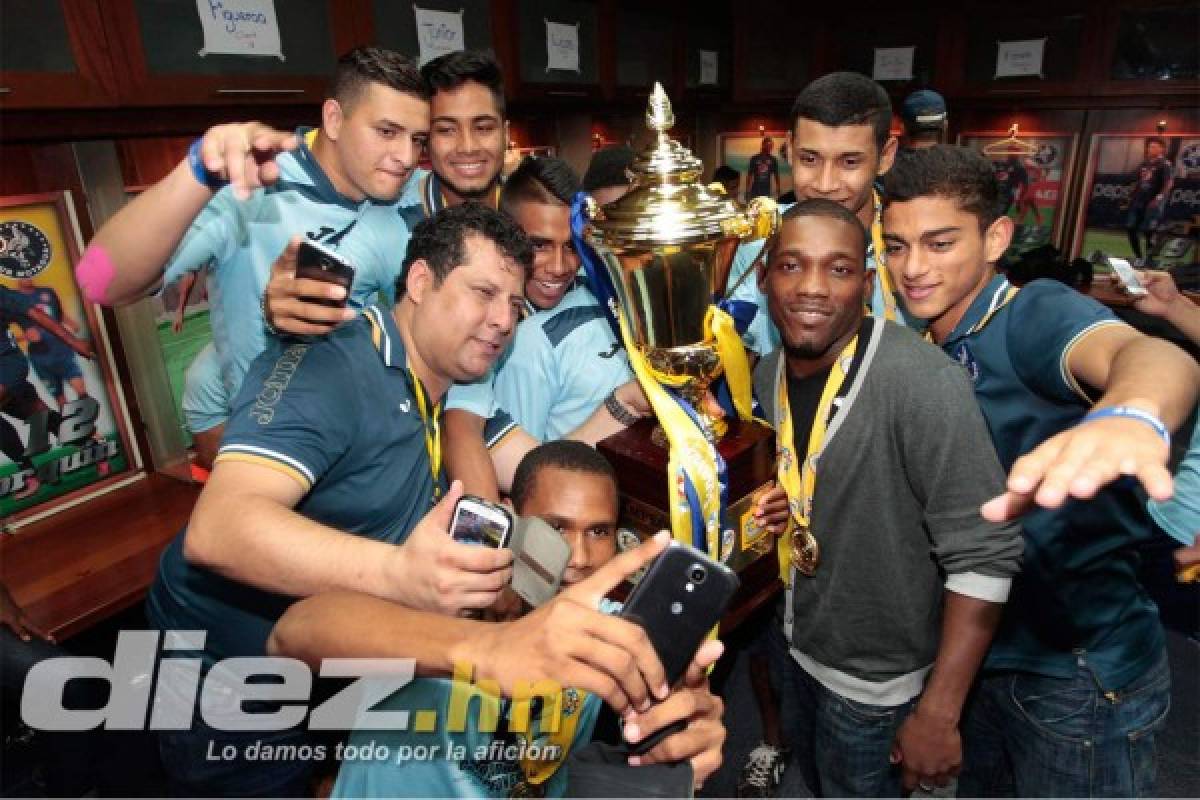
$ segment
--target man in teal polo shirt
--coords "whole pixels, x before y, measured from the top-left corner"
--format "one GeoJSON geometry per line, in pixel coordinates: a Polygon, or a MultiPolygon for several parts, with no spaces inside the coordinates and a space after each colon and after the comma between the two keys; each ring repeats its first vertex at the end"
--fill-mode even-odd
{"type": "MultiPolygon", "coordinates": [[[[504,214],[470,203],[425,220],[414,232],[392,310],[370,307],[361,318],[319,341],[275,340],[253,364],[238,398],[212,473],[186,530],[167,548],[147,604],[149,620],[159,629],[189,632],[182,649],[200,651],[206,668],[226,658],[262,656],[271,626],[295,598],[333,589],[356,589],[418,609],[448,614],[491,605],[510,576],[511,552],[460,545],[445,530],[462,487],[446,490],[440,466],[439,421],[442,397],[452,381],[476,379],[489,369],[515,329],[525,272],[532,259],[528,238],[504,214]]],[[[214,762],[204,757],[211,741],[232,743],[242,754],[253,741],[281,744],[304,742],[304,733],[295,729],[264,735],[230,733],[199,722],[193,730],[161,734],[160,743],[174,793],[209,795],[237,793],[277,795],[302,793],[310,762],[294,761],[254,762],[250,757],[214,762]]],[[[168,681],[158,690],[187,708],[194,702],[168,681]]]]}
{"type": "Polygon", "coordinates": [[[1150,535],[1144,495],[1119,479],[1133,476],[1153,499],[1170,497],[1169,436],[1193,408],[1200,385],[1200,368],[1175,346],[1143,335],[1116,319],[1105,307],[1061,284],[1040,279],[1018,290],[993,268],[1012,240],[1012,220],[996,214],[998,187],[987,160],[967,149],[941,145],[900,158],[885,179],[884,223],[888,266],[910,313],[929,322],[929,336],[968,372],[1008,479],[1007,493],[983,505],[984,516],[997,521],[1024,513],[1025,559],[963,724],[964,768],[958,791],[968,797],[1014,790],[1018,796],[1142,796],[1154,794],[1154,733],[1161,728],[1169,703],[1169,680],[1163,634],[1155,606],[1137,580],[1137,544],[1150,535]]]}

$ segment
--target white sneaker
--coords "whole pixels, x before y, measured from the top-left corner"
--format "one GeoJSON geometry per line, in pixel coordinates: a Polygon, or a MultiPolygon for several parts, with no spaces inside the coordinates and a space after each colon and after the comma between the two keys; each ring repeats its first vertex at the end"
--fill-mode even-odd
{"type": "Polygon", "coordinates": [[[743,767],[737,790],[737,797],[744,798],[758,797],[756,798],[772,797],[780,784],[786,767],[786,751],[764,742],[752,749],[743,767]]]}

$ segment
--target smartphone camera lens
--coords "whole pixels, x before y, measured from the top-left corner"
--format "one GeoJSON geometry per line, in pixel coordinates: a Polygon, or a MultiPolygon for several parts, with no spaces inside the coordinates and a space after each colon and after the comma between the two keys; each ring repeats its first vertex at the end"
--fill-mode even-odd
{"type": "Polygon", "coordinates": [[[707,575],[706,569],[701,564],[694,564],[689,568],[688,577],[691,582],[695,584],[699,584],[703,583],[707,575]]]}

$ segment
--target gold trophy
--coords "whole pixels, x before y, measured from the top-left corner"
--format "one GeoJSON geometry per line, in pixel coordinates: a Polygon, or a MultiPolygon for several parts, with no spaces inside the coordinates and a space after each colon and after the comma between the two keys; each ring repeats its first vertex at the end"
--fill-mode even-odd
{"type": "Polygon", "coordinates": [[[728,426],[704,397],[711,382],[722,373],[722,365],[705,323],[715,296],[724,292],[737,245],[744,241],[766,237],[777,229],[779,216],[774,200],[757,197],[746,211],[740,210],[720,185],[699,183],[704,164],[688,150],[667,136],[675,121],[670,101],[658,82],[650,95],[646,117],[647,127],[656,134],[655,141],[635,159],[630,168],[634,188],[622,198],[600,209],[591,205],[592,226],[589,241],[604,262],[634,341],[655,371],[671,377],[688,379],[679,390],[697,413],[711,442],[722,438],[728,426]]]}
{"type": "MultiPolygon", "coordinates": [[[[774,539],[753,522],[752,497],[775,473],[774,436],[767,426],[739,418],[725,419],[708,393],[709,385],[725,370],[748,390],[749,367],[746,355],[728,317],[713,308],[715,298],[724,293],[737,246],[743,241],[768,236],[778,228],[779,214],[772,200],[763,198],[741,210],[718,184],[701,184],[702,161],[666,134],[674,124],[673,108],[660,84],[654,84],[645,119],[656,138],[630,165],[633,188],[624,197],[602,208],[591,205],[587,240],[605,265],[625,326],[628,346],[646,359],[649,369],[634,367],[649,395],[654,383],[675,389],[691,406],[697,419],[687,435],[706,447],[680,447],[674,435],[670,455],[662,446],[662,430],[645,420],[598,444],[617,471],[622,498],[622,526],[643,537],[670,525],[681,501],[676,468],[697,469],[696,451],[715,447],[725,464],[727,511],[717,547],[709,535],[709,549],[739,571],[755,561],[767,580],[777,576],[777,567],[758,557],[773,550],[774,539]],[[724,326],[717,336],[712,320],[724,326]],[[739,359],[732,368],[722,360],[739,359]]],[[[743,574],[742,601],[735,600],[733,614],[766,598],[761,582],[743,574]]],[[[706,521],[718,515],[712,513],[714,480],[705,482],[706,521]]],[[[687,540],[693,533],[675,530],[676,537],[687,540]]]]}

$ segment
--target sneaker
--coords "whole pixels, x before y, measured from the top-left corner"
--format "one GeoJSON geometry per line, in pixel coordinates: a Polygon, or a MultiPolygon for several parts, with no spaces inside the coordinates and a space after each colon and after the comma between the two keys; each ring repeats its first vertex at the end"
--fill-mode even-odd
{"type": "Polygon", "coordinates": [[[743,798],[760,797],[773,797],[782,779],[786,766],[786,752],[765,742],[755,747],[749,754],[746,762],[743,766],[737,789],[737,797],[743,798]]]}

